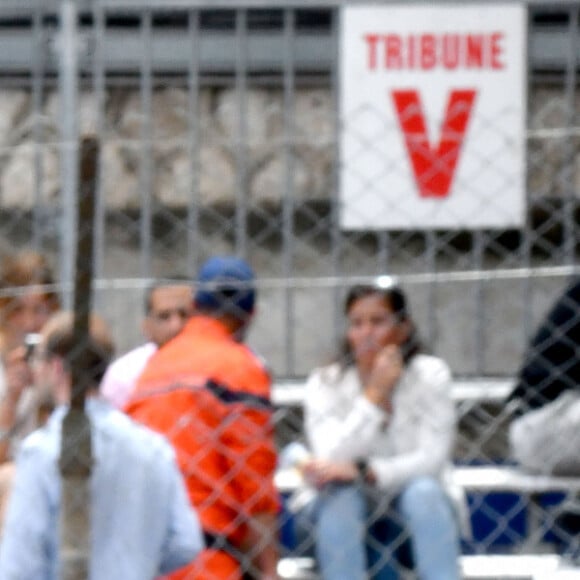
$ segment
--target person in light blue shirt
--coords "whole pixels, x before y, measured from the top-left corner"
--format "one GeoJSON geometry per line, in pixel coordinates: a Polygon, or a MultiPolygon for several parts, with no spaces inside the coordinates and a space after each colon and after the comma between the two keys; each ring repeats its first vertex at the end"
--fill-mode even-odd
{"type": "MultiPolygon", "coordinates": [[[[151,580],[159,575],[171,572],[191,562],[202,549],[204,542],[197,516],[190,505],[172,448],[162,436],[136,423],[101,399],[92,395],[87,401],[86,409],[91,425],[94,462],[90,482],[90,523],[91,527],[90,580],[151,580]]],[[[0,579],[5,580],[56,580],[61,577],[62,563],[59,554],[59,517],[61,482],[58,463],[60,454],[62,423],[70,396],[70,373],[66,362],[75,345],[72,339],[72,315],[61,312],[50,319],[43,330],[41,342],[34,356],[33,368],[38,387],[53,394],[57,407],[45,426],[25,439],[17,457],[16,474],[0,545],[0,579]]],[[[112,354],[112,345],[106,325],[94,316],[91,320],[87,365],[94,373],[95,385],[99,382],[112,354]]]]}

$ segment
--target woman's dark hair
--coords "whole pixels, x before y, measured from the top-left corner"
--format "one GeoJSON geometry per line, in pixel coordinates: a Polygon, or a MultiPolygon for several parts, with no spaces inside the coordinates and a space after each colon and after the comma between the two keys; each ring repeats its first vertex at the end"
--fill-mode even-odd
{"type": "MultiPolygon", "coordinates": [[[[419,337],[408,307],[406,296],[400,287],[396,285],[392,285],[385,287],[378,285],[366,284],[354,285],[348,292],[344,304],[344,314],[348,315],[354,303],[360,299],[370,296],[378,296],[382,298],[385,303],[396,317],[397,323],[407,322],[409,327],[409,333],[401,348],[404,363],[408,364],[413,357],[424,349],[419,337]]],[[[343,338],[340,353],[340,361],[343,367],[350,366],[354,363],[354,358],[346,337],[343,338]]]]}

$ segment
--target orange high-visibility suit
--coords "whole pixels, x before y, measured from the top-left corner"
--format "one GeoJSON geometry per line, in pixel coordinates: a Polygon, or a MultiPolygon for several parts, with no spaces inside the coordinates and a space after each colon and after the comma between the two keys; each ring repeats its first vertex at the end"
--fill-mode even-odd
{"type": "MultiPolygon", "coordinates": [[[[166,435],[175,448],[191,501],[198,513],[207,538],[225,540],[234,547],[240,547],[245,537],[247,521],[257,514],[276,514],[280,506],[273,479],[276,462],[270,400],[271,377],[258,358],[247,346],[235,341],[225,326],[211,317],[196,315],[187,324],[181,333],[153,355],[139,380],[134,394],[126,410],[134,419],[166,435]]],[[[229,552],[210,545],[194,563],[170,576],[171,580],[183,579],[208,580],[238,580],[243,576],[239,560],[229,552]]]]}

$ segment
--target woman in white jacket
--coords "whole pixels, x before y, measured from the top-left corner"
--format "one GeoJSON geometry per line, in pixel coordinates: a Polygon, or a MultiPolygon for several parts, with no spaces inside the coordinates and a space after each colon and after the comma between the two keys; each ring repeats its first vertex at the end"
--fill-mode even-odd
{"type": "Polygon", "coordinates": [[[345,304],[347,328],[343,355],[338,363],[313,371],[307,383],[305,409],[306,434],[313,456],[303,465],[306,478],[319,490],[308,511],[314,526],[317,558],[323,578],[329,580],[390,579],[399,577],[399,563],[415,568],[422,580],[453,580],[458,578],[458,529],[453,507],[442,482],[443,471],[449,463],[455,434],[454,406],[449,394],[450,370],[443,360],[423,353],[402,290],[393,284],[355,286],[348,293],[345,304]]]}

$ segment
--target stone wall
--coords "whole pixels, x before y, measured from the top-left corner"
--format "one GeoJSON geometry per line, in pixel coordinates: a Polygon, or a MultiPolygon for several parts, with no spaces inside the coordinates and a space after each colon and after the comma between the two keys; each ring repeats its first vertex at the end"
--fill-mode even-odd
{"type": "MultiPolygon", "coordinates": [[[[102,132],[104,175],[104,190],[110,210],[127,210],[140,208],[139,170],[142,159],[151,159],[153,197],[168,208],[185,208],[190,204],[192,192],[190,149],[192,130],[198,131],[197,165],[199,169],[197,199],[200,204],[222,206],[235,203],[237,165],[243,159],[246,188],[251,204],[279,204],[284,191],[286,158],[292,159],[293,191],[296,201],[327,198],[331,192],[330,179],[333,155],[334,123],[330,94],[321,88],[297,92],[291,130],[291,143],[285,142],[283,98],[280,90],[253,90],[249,92],[244,120],[244,147],[239,147],[240,126],[236,91],[232,89],[204,89],[199,96],[199,111],[194,128],[190,127],[187,91],[170,88],[153,93],[151,115],[143,115],[139,93],[119,90],[108,93],[102,132]]],[[[0,92],[1,147],[3,154],[0,163],[0,200],[3,209],[32,207],[35,192],[34,155],[40,150],[43,174],[42,199],[49,203],[58,203],[59,179],[58,155],[59,99],[55,94],[49,94],[41,113],[32,113],[30,95],[23,91],[4,91],[0,92]],[[33,148],[35,136],[42,146],[33,148]]],[[[85,93],[80,96],[81,133],[96,132],[98,122],[96,102],[92,94],[85,93]]]]}
{"type": "MultiPolygon", "coordinates": [[[[335,140],[335,120],[331,95],[325,88],[296,90],[294,109],[286,120],[282,92],[278,89],[250,89],[247,94],[245,114],[241,124],[238,112],[238,94],[231,88],[204,88],[199,95],[198,114],[194,121],[199,145],[196,165],[199,169],[197,199],[201,204],[222,206],[235,203],[238,164],[243,163],[244,185],[252,205],[279,205],[285,192],[287,159],[291,159],[292,189],[296,204],[309,200],[326,200],[333,194],[332,174],[335,140]],[[238,146],[243,123],[243,147],[238,146]]],[[[111,90],[107,94],[102,130],[105,195],[109,209],[126,210],[140,208],[139,168],[142,156],[152,161],[152,194],[164,207],[185,208],[191,202],[192,186],[190,156],[191,130],[187,91],[177,88],[168,88],[153,92],[150,115],[144,115],[139,94],[129,90],[111,90]]],[[[34,156],[39,150],[42,158],[42,198],[49,203],[57,203],[59,187],[58,149],[59,131],[59,98],[53,93],[48,93],[41,111],[33,113],[31,95],[23,90],[0,90],[0,205],[2,209],[31,207],[34,202],[35,183],[34,156]],[[35,140],[41,147],[34,147],[35,140]]],[[[580,191],[580,163],[577,156],[578,138],[570,139],[561,131],[569,126],[570,120],[562,90],[539,87],[530,97],[529,183],[531,189],[543,195],[556,196],[580,191]]],[[[93,94],[83,93],[80,97],[81,132],[97,132],[97,104],[93,94]]]]}

